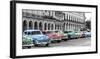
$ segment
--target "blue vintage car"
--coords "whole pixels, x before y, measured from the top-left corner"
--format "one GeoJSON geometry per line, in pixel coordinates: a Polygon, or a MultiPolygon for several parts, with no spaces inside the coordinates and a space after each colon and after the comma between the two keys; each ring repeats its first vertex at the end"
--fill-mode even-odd
{"type": "Polygon", "coordinates": [[[50,40],[48,36],[41,34],[43,33],[39,30],[25,30],[23,34],[23,38],[24,36],[23,41],[23,46],[27,45],[25,46],[30,45],[34,44],[34,46],[42,45],[49,46],[50,42],[50,40]]]}
{"type": "Polygon", "coordinates": [[[64,31],[64,34],[65,32],[68,36],[68,40],[69,39],[77,38],[77,36],[74,31],[64,31]]]}

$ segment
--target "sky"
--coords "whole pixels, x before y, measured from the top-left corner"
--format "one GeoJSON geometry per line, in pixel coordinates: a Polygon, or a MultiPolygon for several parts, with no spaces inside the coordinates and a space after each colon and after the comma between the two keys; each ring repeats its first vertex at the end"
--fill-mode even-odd
{"type": "Polygon", "coordinates": [[[87,20],[91,20],[91,13],[85,13],[86,20],[85,18],[86,22],[87,20]]]}

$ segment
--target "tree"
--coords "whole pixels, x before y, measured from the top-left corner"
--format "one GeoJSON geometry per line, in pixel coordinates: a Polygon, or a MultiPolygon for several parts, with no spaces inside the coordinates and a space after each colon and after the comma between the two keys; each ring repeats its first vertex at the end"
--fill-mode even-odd
{"type": "Polygon", "coordinates": [[[91,30],[91,21],[89,20],[85,22],[86,24],[86,28],[91,30]]]}

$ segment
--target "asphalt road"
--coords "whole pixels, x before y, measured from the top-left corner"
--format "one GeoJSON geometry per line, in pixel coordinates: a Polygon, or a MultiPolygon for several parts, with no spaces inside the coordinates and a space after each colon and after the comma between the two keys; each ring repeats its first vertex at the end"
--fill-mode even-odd
{"type": "Polygon", "coordinates": [[[55,46],[90,46],[91,45],[91,41],[90,37],[86,38],[73,39],[65,41],[60,42],[62,43],[51,44],[50,46],[54,47],[55,46]]]}
{"type": "Polygon", "coordinates": [[[65,41],[59,42],[61,43],[51,43],[49,47],[40,46],[36,47],[33,46],[31,49],[36,48],[45,48],[58,47],[65,47],[78,46],[91,46],[91,38],[89,36],[88,38],[84,38],[72,39],[65,41]]]}

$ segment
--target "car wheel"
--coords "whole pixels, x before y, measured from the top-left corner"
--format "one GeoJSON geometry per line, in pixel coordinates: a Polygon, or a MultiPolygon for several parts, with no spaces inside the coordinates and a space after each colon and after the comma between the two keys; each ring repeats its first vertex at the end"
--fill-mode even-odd
{"type": "Polygon", "coordinates": [[[51,41],[51,43],[56,43],[56,40],[52,40],[54,41],[51,41]]]}
{"type": "Polygon", "coordinates": [[[32,47],[30,46],[26,47],[29,49],[32,47]]]}
{"type": "Polygon", "coordinates": [[[36,47],[39,45],[35,44],[33,45],[36,47]]]}
{"type": "Polygon", "coordinates": [[[49,46],[49,43],[45,45],[45,46],[49,46]]]}
{"type": "Polygon", "coordinates": [[[67,41],[67,39],[63,39],[61,40],[67,41]]]}
{"type": "Polygon", "coordinates": [[[57,43],[60,43],[62,41],[58,40],[57,43]]]}

